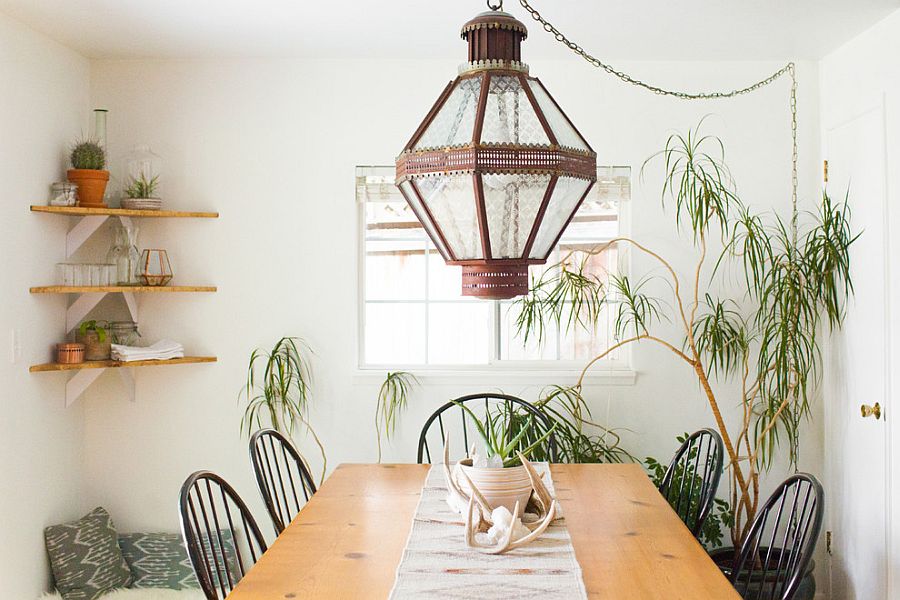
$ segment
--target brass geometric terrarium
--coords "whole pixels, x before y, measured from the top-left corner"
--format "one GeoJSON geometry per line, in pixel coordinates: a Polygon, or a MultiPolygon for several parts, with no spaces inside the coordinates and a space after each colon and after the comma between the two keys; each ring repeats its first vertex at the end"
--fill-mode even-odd
{"type": "Polygon", "coordinates": [[[543,264],[596,180],[596,154],[538,79],[529,75],[528,66],[521,62],[521,42],[528,36],[525,25],[506,12],[494,10],[480,14],[465,24],[461,35],[468,43],[468,60],[455,80],[449,83],[397,159],[397,185],[447,264],[462,266],[462,295],[486,298],[510,298],[528,292],[528,264],[543,264]]]}

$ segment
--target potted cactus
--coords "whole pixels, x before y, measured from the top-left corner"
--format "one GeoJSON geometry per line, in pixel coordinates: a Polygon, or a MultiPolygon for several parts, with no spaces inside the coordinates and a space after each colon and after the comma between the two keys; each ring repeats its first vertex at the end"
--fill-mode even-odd
{"type": "Polygon", "coordinates": [[[109,171],[105,170],[106,162],[105,150],[97,140],[87,139],[76,143],[71,152],[70,157],[72,168],[67,173],[68,180],[78,186],[77,193],[79,206],[94,208],[105,208],[104,196],[109,177],[109,171]]]}

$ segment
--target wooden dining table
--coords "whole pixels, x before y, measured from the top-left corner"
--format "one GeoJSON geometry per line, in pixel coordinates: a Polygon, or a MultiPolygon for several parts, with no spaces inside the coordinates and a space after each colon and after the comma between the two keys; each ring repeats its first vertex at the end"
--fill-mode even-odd
{"type": "MultiPolygon", "coordinates": [[[[397,568],[408,537],[419,498],[430,465],[341,464],[228,597],[231,600],[272,600],[310,598],[323,600],[386,599],[391,592],[397,568]]],[[[590,599],[730,600],[740,597],[640,467],[634,464],[553,464],[550,471],[590,599]]]]}

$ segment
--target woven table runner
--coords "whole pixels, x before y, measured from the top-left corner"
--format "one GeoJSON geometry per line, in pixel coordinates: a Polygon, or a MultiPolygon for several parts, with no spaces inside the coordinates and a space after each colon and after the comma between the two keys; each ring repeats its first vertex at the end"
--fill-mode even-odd
{"type": "MultiPolygon", "coordinates": [[[[410,534],[398,568],[391,600],[421,600],[454,598],[483,600],[502,599],[578,600],[586,598],[581,569],[576,559],[574,549],[563,519],[556,521],[534,542],[503,555],[487,555],[466,546],[464,517],[454,512],[446,502],[448,492],[441,465],[437,464],[430,468],[415,515],[410,534]]],[[[536,470],[543,475],[550,493],[554,492],[548,464],[534,463],[536,470]]]]}

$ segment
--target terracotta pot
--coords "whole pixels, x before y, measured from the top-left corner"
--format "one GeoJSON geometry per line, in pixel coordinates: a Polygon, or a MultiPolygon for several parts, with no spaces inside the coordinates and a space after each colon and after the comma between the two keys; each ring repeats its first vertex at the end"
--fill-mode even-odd
{"type": "Polygon", "coordinates": [[[109,176],[109,171],[104,170],[82,169],[70,169],[67,173],[68,180],[78,186],[77,192],[78,202],[79,206],[91,208],[104,208],[107,206],[103,200],[109,176]]]}
{"type": "Polygon", "coordinates": [[[83,336],[80,332],[76,332],[76,340],[85,345],[84,359],[89,361],[106,360],[110,360],[111,344],[110,335],[107,333],[104,338],[104,342],[100,342],[98,332],[89,329],[83,336]]]}
{"type": "MultiPolygon", "coordinates": [[[[519,518],[523,513],[532,491],[531,481],[525,468],[521,466],[501,468],[476,468],[471,465],[471,459],[464,459],[459,462],[459,466],[479,490],[492,507],[505,506],[511,513],[514,509],[516,502],[519,501],[519,518]]],[[[459,482],[461,490],[470,495],[471,491],[465,478],[460,477],[459,482]]]]}

